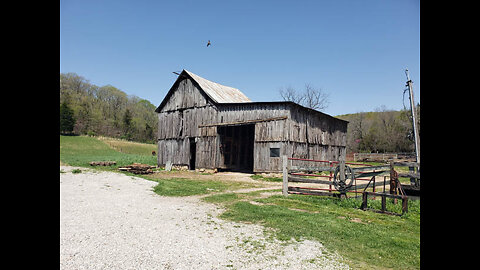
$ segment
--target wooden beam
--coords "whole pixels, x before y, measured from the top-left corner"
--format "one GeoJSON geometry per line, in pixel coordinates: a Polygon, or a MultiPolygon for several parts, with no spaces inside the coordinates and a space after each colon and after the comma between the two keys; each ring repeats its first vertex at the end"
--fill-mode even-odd
{"type": "Polygon", "coordinates": [[[326,184],[330,185],[334,183],[332,181],[316,179],[298,177],[294,177],[289,175],[288,178],[288,182],[293,182],[310,183],[326,184]]]}
{"type": "Polygon", "coordinates": [[[331,196],[339,196],[339,194],[337,193],[332,193],[319,191],[315,190],[307,189],[296,187],[288,187],[288,193],[294,194],[298,194],[315,195],[319,195],[326,196],[324,195],[331,196]]]}
{"type": "Polygon", "coordinates": [[[246,124],[250,124],[260,122],[266,122],[271,121],[284,120],[288,119],[288,116],[281,116],[283,117],[278,117],[263,119],[250,120],[235,122],[223,123],[219,123],[202,125],[198,125],[199,128],[207,127],[220,126],[239,125],[246,124]]]}
{"type": "Polygon", "coordinates": [[[335,167],[326,166],[312,167],[305,167],[295,166],[291,166],[291,171],[335,171],[335,167]]]}
{"type": "Polygon", "coordinates": [[[379,170],[390,170],[390,166],[388,165],[382,165],[378,166],[374,166],[360,167],[353,168],[352,166],[352,170],[355,172],[362,171],[379,170]]]}

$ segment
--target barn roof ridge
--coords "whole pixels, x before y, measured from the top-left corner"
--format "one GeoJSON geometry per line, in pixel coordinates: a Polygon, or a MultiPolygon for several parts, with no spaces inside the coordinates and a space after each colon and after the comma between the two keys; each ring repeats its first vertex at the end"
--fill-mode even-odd
{"type": "Polygon", "coordinates": [[[202,89],[214,102],[219,103],[235,103],[252,102],[247,96],[238,89],[233,87],[227,86],[211,81],[200,76],[188,70],[184,69],[183,71],[188,74],[191,78],[197,82],[202,89]]]}
{"type": "Polygon", "coordinates": [[[176,73],[178,76],[176,80],[173,84],[160,104],[155,111],[155,112],[159,113],[171,95],[174,90],[175,86],[183,77],[187,77],[193,80],[199,87],[202,92],[215,104],[230,103],[247,103],[252,102],[248,97],[239,90],[235,88],[217,83],[206,79],[190,71],[183,69],[180,74],[176,73]]]}

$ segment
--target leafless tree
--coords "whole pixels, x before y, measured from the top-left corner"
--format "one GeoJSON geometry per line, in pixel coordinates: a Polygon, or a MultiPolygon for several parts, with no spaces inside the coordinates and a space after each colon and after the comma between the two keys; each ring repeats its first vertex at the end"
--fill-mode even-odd
{"type": "Polygon", "coordinates": [[[309,84],[305,84],[305,88],[304,92],[299,92],[290,86],[284,89],[282,87],[279,91],[282,98],[286,101],[291,101],[303,106],[309,108],[320,111],[324,110],[328,107],[329,99],[329,94],[324,92],[322,89],[313,87],[309,84]]]}

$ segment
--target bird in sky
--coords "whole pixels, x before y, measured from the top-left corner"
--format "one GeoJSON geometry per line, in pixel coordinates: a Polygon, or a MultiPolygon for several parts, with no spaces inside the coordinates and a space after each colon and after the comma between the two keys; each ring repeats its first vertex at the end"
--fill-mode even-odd
{"type": "Polygon", "coordinates": [[[208,39],[207,47],[211,45],[210,39],[209,41],[208,39]]]}

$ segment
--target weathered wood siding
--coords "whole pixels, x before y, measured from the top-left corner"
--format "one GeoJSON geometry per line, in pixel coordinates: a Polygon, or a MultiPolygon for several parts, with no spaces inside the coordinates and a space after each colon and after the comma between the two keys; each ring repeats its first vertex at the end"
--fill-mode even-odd
{"type": "Polygon", "coordinates": [[[174,139],[158,140],[158,160],[157,162],[159,166],[164,166],[167,161],[171,161],[174,165],[188,165],[190,154],[189,142],[188,138],[184,139],[174,139]]]}
{"type": "Polygon", "coordinates": [[[226,123],[246,121],[249,120],[266,119],[284,116],[289,116],[290,112],[287,104],[277,104],[251,103],[244,103],[240,104],[225,105],[219,104],[218,108],[218,112],[217,123],[226,123]]]}
{"type": "Polygon", "coordinates": [[[194,82],[188,78],[184,78],[183,80],[178,81],[175,91],[171,95],[166,103],[160,112],[174,111],[180,109],[192,108],[196,108],[200,107],[207,106],[208,102],[205,94],[196,87],[194,82]]]}
{"type": "Polygon", "coordinates": [[[254,172],[277,172],[281,170],[282,160],[282,155],[288,155],[288,149],[285,142],[255,142],[254,149],[254,172]],[[280,148],[280,157],[270,157],[270,148],[280,148]]]}
{"type": "Polygon", "coordinates": [[[303,143],[327,145],[346,146],[346,135],[347,123],[327,115],[319,113],[311,112],[308,110],[297,107],[292,108],[290,122],[291,126],[290,133],[290,141],[303,143]]]}
{"type": "Polygon", "coordinates": [[[197,127],[200,125],[212,123],[217,116],[215,108],[211,106],[204,106],[206,107],[184,109],[166,112],[161,112],[158,114],[159,120],[158,139],[168,139],[203,136],[216,136],[216,131],[215,127],[200,129],[197,127]]]}

